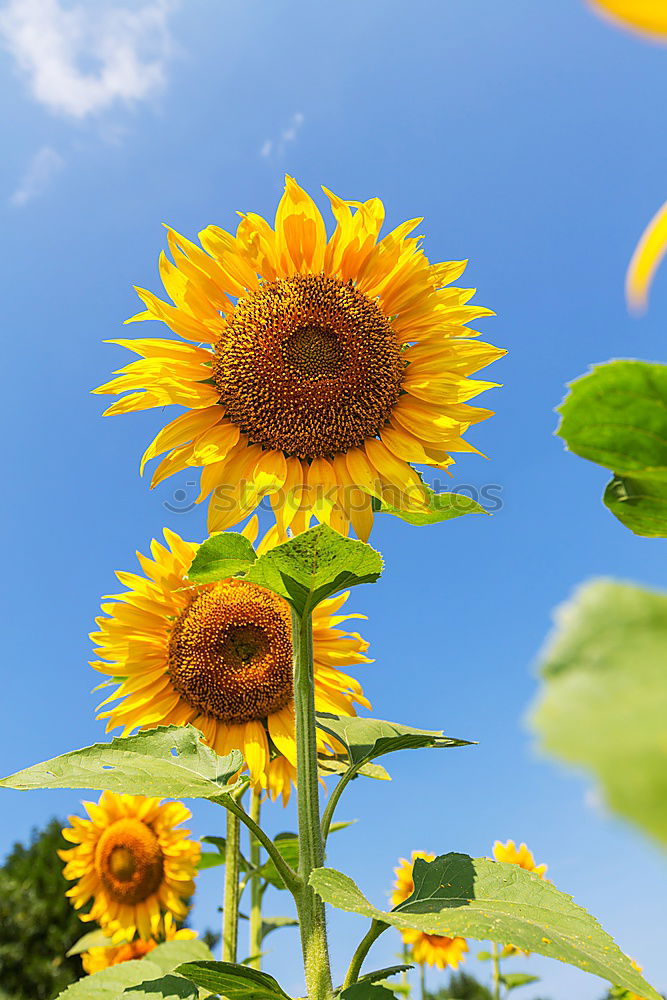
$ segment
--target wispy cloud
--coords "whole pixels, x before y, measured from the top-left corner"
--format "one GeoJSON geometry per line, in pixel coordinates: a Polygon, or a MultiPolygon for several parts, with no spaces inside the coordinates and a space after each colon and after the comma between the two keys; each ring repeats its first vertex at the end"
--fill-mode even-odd
{"type": "Polygon", "coordinates": [[[21,207],[44,192],[53,178],[64,166],[64,159],[55,149],[49,146],[43,146],[36,153],[30,161],[17,187],[9,199],[9,203],[16,207],[21,207]]]}
{"type": "Polygon", "coordinates": [[[274,156],[279,157],[283,155],[287,145],[295,140],[305,120],[303,113],[296,111],[292,116],[287,126],[281,132],[277,139],[266,138],[260,150],[260,157],[267,158],[274,156]]]}
{"type": "Polygon", "coordinates": [[[33,97],[51,112],[80,120],[105,110],[117,103],[130,103],[150,97],[163,87],[165,80],[165,65],[171,48],[167,20],[172,4],[169,0],[153,0],[131,9],[118,3],[109,3],[103,0],[66,6],[58,0],[10,0],[0,11],[0,41],[10,53],[24,78],[33,97]]]}

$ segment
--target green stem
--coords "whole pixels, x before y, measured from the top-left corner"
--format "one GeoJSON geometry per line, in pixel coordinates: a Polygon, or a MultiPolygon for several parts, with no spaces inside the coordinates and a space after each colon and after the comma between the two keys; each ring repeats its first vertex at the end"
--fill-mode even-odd
{"type": "Polygon", "coordinates": [[[296,897],[301,887],[301,880],[298,875],[284,859],[271,840],[246,812],[242,805],[236,802],[231,794],[227,793],[213,800],[235,815],[251,832],[265,849],[274,863],[287,889],[296,897]]]}
{"type": "Polygon", "coordinates": [[[328,837],[333,816],[339,800],[346,786],[356,775],[360,765],[355,764],[350,766],[346,772],[341,777],[332,792],[322,817],[321,828],[323,841],[325,845],[328,837]]]}
{"type": "Polygon", "coordinates": [[[420,1000],[426,1000],[426,982],[425,967],[425,963],[419,963],[420,989],[420,1000]]]}
{"type": "Polygon", "coordinates": [[[307,610],[302,617],[293,609],[292,619],[295,720],[297,751],[297,797],[299,840],[299,873],[302,884],[296,898],[301,937],[307,993],[309,1000],[331,1000],[333,990],[327,942],[324,904],[309,884],[309,878],[313,870],[324,865],[324,845],[320,824],[317,752],[314,697],[312,615],[307,610]]]}
{"type": "MultiPolygon", "coordinates": [[[[256,969],[261,969],[262,932],[262,879],[257,873],[261,863],[261,846],[256,836],[251,832],[249,858],[252,869],[250,880],[250,891],[251,895],[249,925],[249,966],[256,969]]],[[[259,827],[261,805],[261,793],[253,788],[251,795],[250,818],[259,827]]]]}
{"type": "Polygon", "coordinates": [[[345,988],[357,982],[362,965],[372,945],[383,932],[390,926],[384,922],[373,919],[367,933],[362,940],[356,950],[353,956],[343,984],[345,988]]]}
{"type": "Polygon", "coordinates": [[[239,888],[239,878],[240,826],[238,817],[230,811],[227,815],[227,832],[225,854],[225,873],[223,914],[222,957],[223,961],[236,962],[237,958],[239,888]]]}
{"type": "Polygon", "coordinates": [[[492,949],[493,975],[493,988],[494,1000],[500,1000],[500,988],[501,984],[500,973],[500,959],[497,942],[492,942],[492,949]]]}

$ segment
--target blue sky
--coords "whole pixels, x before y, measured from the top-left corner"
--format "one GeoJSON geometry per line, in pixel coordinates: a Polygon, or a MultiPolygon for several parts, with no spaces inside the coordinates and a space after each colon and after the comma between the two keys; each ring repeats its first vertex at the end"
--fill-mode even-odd
{"type": "MultiPolygon", "coordinates": [[[[460,456],[453,484],[499,487],[503,506],[492,518],[470,516],[426,531],[379,519],[372,539],[388,563],[382,583],[356,591],[349,604],[370,616],[364,628],[377,662],[359,671],[376,715],[480,741],[479,746],[450,753],[409,753],[390,762],[393,785],[355,782],[340,813],[361,822],[333,839],[329,862],[353,875],[374,901],[385,900],[396,859],[414,849],[489,854],[494,838],[527,840],[556,883],[593,912],[663,990],[667,985],[664,933],[665,855],[591,803],[588,782],[537,756],[524,719],[536,690],[534,663],[556,606],[583,580],[603,574],[665,587],[664,544],[630,536],[599,504],[606,474],[567,453],[553,433],[564,384],[598,361],[621,355],[664,361],[667,276],[659,276],[648,316],[630,320],[621,297],[624,269],[637,235],[667,194],[667,140],[664,127],[667,51],[616,30],[591,14],[583,0],[535,4],[533,0],[340,0],[334,6],[298,0],[87,3],[23,0],[0,7],[0,117],[7,143],[0,167],[0,213],[5,249],[2,273],[6,375],[2,395],[4,437],[5,672],[0,751],[3,773],[99,739],[88,636],[102,594],[114,591],[113,569],[134,569],[134,555],[167,525],[193,541],[205,535],[205,510],[190,508],[191,480],[184,474],[151,492],[138,475],[138,457],[165,418],[158,412],[101,420],[102,402],[87,392],[126,360],[102,340],[124,336],[122,321],[137,310],[132,284],[158,289],[157,257],[164,244],[163,220],[191,236],[210,223],[233,227],[236,209],[272,214],[287,171],[315,193],[321,183],[347,198],[383,197],[391,224],[422,214],[426,251],[433,260],[471,258],[467,279],[498,317],[484,322],[484,336],[510,350],[491,376],[505,385],[485,398],[498,414],[468,436],[490,457],[460,456]]],[[[48,818],[78,809],[79,793],[5,793],[0,852],[48,818]]],[[[527,967],[544,978],[543,995],[593,1000],[604,992],[600,981],[535,956],[527,967]]],[[[288,990],[299,990],[296,935],[273,938],[267,965],[288,990]]],[[[216,871],[202,875],[193,920],[198,928],[215,925],[222,880],[216,871]]],[[[354,917],[334,915],[330,924],[337,972],[364,928],[354,917]]],[[[223,819],[212,807],[196,805],[193,829],[199,835],[218,831],[223,819]]],[[[399,940],[386,934],[374,950],[375,967],[391,961],[399,940]]],[[[294,828],[293,811],[266,810],[272,830],[294,828]]],[[[286,903],[274,895],[269,904],[278,913],[286,903]]]]}

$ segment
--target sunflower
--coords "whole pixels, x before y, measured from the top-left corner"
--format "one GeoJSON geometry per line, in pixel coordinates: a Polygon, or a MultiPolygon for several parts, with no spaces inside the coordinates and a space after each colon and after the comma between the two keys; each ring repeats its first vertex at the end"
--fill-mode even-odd
{"type": "Polygon", "coordinates": [[[97,803],[83,803],[90,818],[68,817],[72,826],[62,831],[65,839],[74,844],[73,848],[58,852],[66,864],[63,870],[64,877],[77,882],[66,893],[77,911],[92,899],[90,911],[80,915],[83,921],[96,921],[114,944],[132,941],[136,934],[145,940],[165,934],[165,914],[181,920],[188,914],[188,898],[194,893],[194,878],[200,854],[200,845],[189,839],[189,831],[175,828],[192,815],[180,802],[161,803],[160,799],[116,794],[105,790],[97,803]]]}
{"type": "Polygon", "coordinates": [[[242,214],[235,236],[211,225],[199,234],[201,247],[168,228],[167,239],[173,262],[162,253],[159,273],[173,305],[138,287],[137,291],[146,308],[132,320],[160,320],[183,340],[150,338],[112,341],[141,356],[116,372],[117,377],[93,391],[107,395],[129,392],[105,411],[109,414],[177,404],[186,409],[156,435],[140,464],[166,452],[154,472],[151,486],[188,467],[203,467],[198,503],[210,496],[208,533],[232,527],[269,495],[281,533],[306,528],[312,516],[346,534],[351,523],[358,537],[367,540],[373,523],[373,496],[405,509],[423,509],[426,493],[414,463],[446,470],[452,462],[451,452],[476,452],[461,436],[471,425],[491,415],[491,411],[467,405],[470,398],[497,384],[467,378],[506,352],[469,339],[478,335],[465,324],[492,311],[469,303],[475,290],[446,287],[462,275],[467,261],[430,264],[412,233],[421,220],[410,220],[380,239],[385,207],[379,199],[347,203],[325,189],[337,224],[328,240],[322,216],[310,196],[289,176],[272,227],[257,214],[242,214]]]}
{"type": "Polygon", "coordinates": [[[667,36],[667,7],[664,0],[590,0],[592,7],[599,13],[615,23],[648,36],[664,40],[667,36]]]}
{"type": "MultiPolygon", "coordinates": [[[[460,962],[464,961],[468,946],[465,938],[427,934],[421,931],[410,929],[401,931],[403,941],[410,947],[414,961],[419,964],[426,964],[443,970],[448,967],[456,969],[460,962]]],[[[418,858],[428,861],[434,861],[434,854],[413,850],[410,860],[400,858],[398,867],[394,869],[396,876],[391,901],[395,907],[411,896],[414,889],[413,872],[414,862],[418,858]]]]}
{"type": "MultiPolygon", "coordinates": [[[[112,598],[114,603],[101,605],[106,616],[96,620],[100,631],[90,634],[102,659],[91,664],[98,671],[122,682],[100,708],[113,700],[119,703],[97,717],[108,719],[107,731],[120,726],[125,731],[159,725],[192,723],[216,752],[224,756],[236,747],[242,752],[253,783],[286,802],[296,773],[296,748],[292,680],[292,626],[289,606],[281,597],[252,583],[233,578],[210,584],[188,584],[186,577],[197,547],[165,528],[166,547],[154,541],[151,547],[153,559],[137,554],[146,576],[118,572],[117,577],[129,590],[112,598]]],[[[370,707],[358,682],[337,668],[346,665],[371,662],[363,653],[369,646],[359,635],[337,628],[342,622],[365,615],[338,614],[348,594],[320,602],[313,615],[315,709],[340,715],[355,715],[354,703],[370,707]]],[[[254,517],[243,533],[254,542],[258,521],[254,517]]],[[[319,742],[320,752],[327,752],[324,733],[319,742]]]]}
{"type": "Polygon", "coordinates": [[[513,840],[509,840],[504,844],[498,840],[494,842],[493,851],[494,860],[508,863],[515,864],[524,869],[535,873],[543,879],[548,866],[544,864],[537,865],[534,860],[534,856],[525,843],[521,843],[518,848],[513,840]]]}
{"type": "MultiPolygon", "coordinates": [[[[148,939],[136,938],[129,942],[115,946],[107,946],[93,947],[81,955],[84,971],[89,974],[93,974],[106,968],[129,960],[140,959],[153,950],[161,942],[154,938],[148,939]]],[[[164,919],[164,941],[179,940],[190,940],[196,938],[197,934],[194,930],[187,928],[178,928],[168,913],[164,919]]]]}

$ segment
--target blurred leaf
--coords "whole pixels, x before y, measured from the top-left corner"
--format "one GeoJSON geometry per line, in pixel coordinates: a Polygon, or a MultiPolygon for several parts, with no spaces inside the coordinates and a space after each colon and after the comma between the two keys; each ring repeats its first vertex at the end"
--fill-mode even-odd
{"type": "Polygon", "coordinates": [[[200,583],[207,583],[225,579],[249,568],[258,557],[250,541],[242,534],[227,531],[213,535],[200,545],[188,572],[188,579],[200,583]]]}
{"type": "Polygon", "coordinates": [[[182,975],[204,988],[223,995],[228,1000],[291,1000],[274,978],[267,974],[240,964],[223,962],[197,962],[183,964],[176,970],[182,975]]]}
{"type": "Polygon", "coordinates": [[[126,989],[152,979],[156,980],[160,978],[162,974],[160,968],[145,957],[140,960],[131,960],[102,970],[93,975],[85,976],[70,986],[58,996],[64,1000],[119,1000],[126,989]]]}
{"type": "Polygon", "coordinates": [[[184,962],[213,960],[213,956],[210,950],[204,942],[195,938],[182,940],[174,940],[161,943],[150,952],[150,961],[158,966],[163,974],[171,972],[184,962]]]}
{"type": "Polygon", "coordinates": [[[383,565],[380,554],[363,542],[346,538],[326,525],[318,525],[261,555],[245,574],[244,578],[275,592],[291,603],[300,616],[310,611],[322,600],[342,590],[359,584],[375,582],[381,574],[383,565]]]}
{"type": "Polygon", "coordinates": [[[270,934],[276,930],[288,927],[298,927],[298,920],[290,917],[278,916],[276,917],[263,917],[260,936],[262,941],[270,934]]]}
{"type": "Polygon", "coordinates": [[[412,510],[408,511],[397,508],[383,501],[375,500],[373,506],[376,511],[390,513],[415,526],[423,526],[437,523],[462,516],[469,513],[487,513],[483,507],[470,497],[463,494],[453,493],[435,493],[427,484],[423,484],[429,501],[428,507],[418,511],[412,510]]]}
{"type": "Polygon", "coordinates": [[[539,978],[533,975],[520,973],[505,973],[500,976],[500,980],[506,987],[508,991],[510,991],[519,987],[532,984],[539,982],[539,978]]]}
{"type": "Polygon", "coordinates": [[[605,490],[604,502],[620,521],[636,534],[648,537],[667,537],[667,366],[638,361],[612,361],[592,368],[591,372],[570,383],[570,391],[559,408],[562,419],[557,432],[573,452],[612,471],[615,475],[605,490]]]}
{"type": "Polygon", "coordinates": [[[80,937],[76,942],[66,953],[66,957],[69,957],[81,954],[91,948],[98,947],[108,947],[112,945],[111,940],[102,930],[98,929],[89,932],[80,937]]]}
{"type": "Polygon", "coordinates": [[[572,599],[556,611],[556,629],[541,657],[542,689],[532,713],[532,726],[539,736],[542,748],[565,762],[585,768],[597,778],[608,807],[667,845],[667,740],[665,736],[667,715],[667,596],[624,583],[598,579],[579,588],[572,599]]]}
{"type": "Polygon", "coordinates": [[[225,757],[220,757],[202,741],[202,734],[191,725],[182,727],[172,726],[160,727],[67,753],[16,773],[0,781],[0,786],[22,790],[42,788],[83,788],[146,796],[213,799],[220,795],[243,764],[243,758],[237,750],[225,757]]]}
{"type": "Polygon", "coordinates": [[[416,929],[428,934],[455,936],[506,943],[565,962],[630,989],[648,1000],[659,1000],[658,996],[594,918],[548,881],[515,865],[449,853],[432,861],[415,860],[413,876],[415,888],[411,896],[390,912],[373,907],[349,877],[332,869],[320,868],[311,873],[310,883],[325,902],[345,910],[387,923],[399,929],[416,929]]]}

